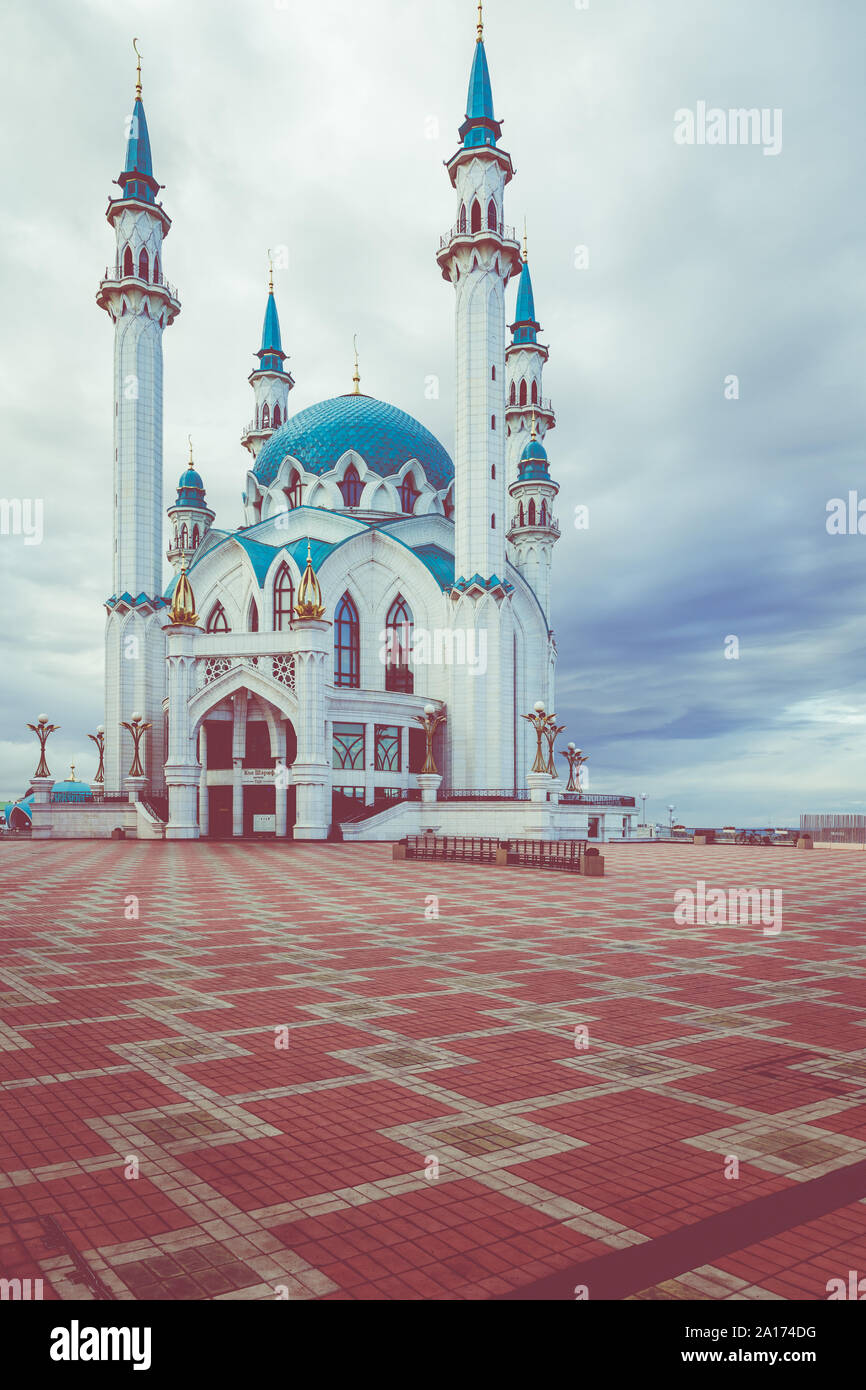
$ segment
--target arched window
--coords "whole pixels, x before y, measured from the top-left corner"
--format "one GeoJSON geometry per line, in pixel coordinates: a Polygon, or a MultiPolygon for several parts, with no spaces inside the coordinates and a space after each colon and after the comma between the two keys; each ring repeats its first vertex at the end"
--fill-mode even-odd
{"type": "Polygon", "coordinates": [[[154,283],[160,283],[160,265],[158,253],[154,259],[154,276],[153,274],[154,283]]]}
{"type": "Polygon", "coordinates": [[[408,693],[413,693],[413,672],[410,665],[413,646],[413,618],[410,608],[402,596],[398,595],[388,613],[386,623],[386,675],[385,686],[386,690],[408,693]]]}
{"type": "Polygon", "coordinates": [[[467,217],[465,204],[461,204],[458,220],[458,231],[461,233],[465,233],[467,229],[467,217]]]}
{"type": "Polygon", "coordinates": [[[526,380],[522,379],[520,384],[519,399],[519,404],[524,407],[527,403],[527,387],[526,380]]]}
{"type": "Polygon", "coordinates": [[[410,472],[404,479],[400,487],[399,492],[401,508],[404,513],[412,514],[420,492],[415,486],[413,477],[410,472]]]}
{"type": "Polygon", "coordinates": [[[334,677],[334,686],[351,687],[360,687],[360,661],[359,657],[360,641],[359,621],[356,607],[347,592],[340,600],[335,614],[334,677]]]}
{"type": "Polygon", "coordinates": [[[496,379],[496,368],[494,364],[491,369],[491,378],[494,382],[496,379]]]}
{"type": "Polygon", "coordinates": [[[495,464],[491,464],[491,479],[495,480],[496,476],[496,468],[495,464]]]}
{"type": "Polygon", "coordinates": [[[353,464],[349,464],[344,473],[343,480],[338,484],[343,500],[344,506],[348,508],[355,508],[361,505],[362,485],[359,473],[353,464]]]}
{"type": "Polygon", "coordinates": [[[525,520],[524,507],[522,501],[519,504],[519,515],[518,513],[519,524],[522,528],[525,524],[525,520]]]}
{"type": "Polygon", "coordinates": [[[138,278],[148,282],[149,279],[149,259],[146,249],[142,248],[139,256],[138,265],[138,278]]]}
{"type": "Polygon", "coordinates": [[[123,273],[124,277],[134,275],[133,255],[130,246],[126,245],[123,255],[123,273]]]}
{"type": "Polygon", "coordinates": [[[546,500],[542,500],[540,512],[540,524],[545,527],[548,523],[548,509],[546,500]]]}
{"type": "Polygon", "coordinates": [[[491,430],[495,431],[496,427],[496,419],[495,415],[491,415],[491,430]]]}
{"type": "Polygon", "coordinates": [[[261,424],[262,429],[266,429],[270,427],[270,411],[267,403],[262,407],[261,424]]]}
{"type": "Polygon", "coordinates": [[[497,207],[494,199],[491,199],[488,204],[487,215],[487,226],[489,230],[496,230],[498,224],[497,207]]]}
{"type": "Polygon", "coordinates": [[[189,544],[189,536],[187,524],[183,523],[181,530],[181,534],[180,541],[182,550],[187,551],[189,544]]]}
{"type": "Polygon", "coordinates": [[[534,499],[529,500],[528,515],[528,525],[531,527],[535,526],[536,522],[536,507],[534,499]]]}
{"type": "Polygon", "coordinates": [[[279,427],[281,423],[281,414],[279,406],[275,404],[273,414],[273,425],[275,429],[279,427]]]}
{"type": "Polygon", "coordinates": [[[512,405],[516,404],[516,385],[514,381],[511,382],[510,390],[509,403],[512,405]]]}
{"type": "Polygon", "coordinates": [[[228,633],[230,629],[225,611],[222,606],[218,601],[212,610],[208,620],[206,630],[210,633],[228,633]]]}
{"type": "Polygon", "coordinates": [[[448,492],[443,500],[443,508],[445,516],[449,519],[453,518],[455,508],[454,505],[453,488],[448,492]]]}
{"type": "Polygon", "coordinates": [[[496,529],[496,519],[495,514],[491,514],[491,529],[496,529]]]}
{"type": "Polygon", "coordinates": [[[534,404],[538,404],[538,386],[536,381],[533,381],[532,385],[531,394],[531,402],[534,404]]]}
{"type": "Polygon", "coordinates": [[[482,219],[480,204],[476,198],[472,203],[470,212],[471,221],[470,225],[472,233],[480,232],[482,219]]]}
{"type": "Polygon", "coordinates": [[[193,549],[198,547],[200,539],[200,532],[197,524],[193,527],[191,543],[193,549]]]}
{"type": "Polygon", "coordinates": [[[302,492],[302,487],[299,472],[295,469],[293,469],[289,479],[288,486],[283,490],[286,497],[289,510],[293,510],[301,506],[302,492]]]}
{"type": "Polygon", "coordinates": [[[293,586],[290,570],[284,562],[276,576],[274,583],[274,631],[285,631],[290,628],[292,619],[293,601],[293,586]]]}
{"type": "Polygon", "coordinates": [[[254,596],[250,602],[247,627],[250,632],[259,632],[259,618],[258,607],[254,596]]]}

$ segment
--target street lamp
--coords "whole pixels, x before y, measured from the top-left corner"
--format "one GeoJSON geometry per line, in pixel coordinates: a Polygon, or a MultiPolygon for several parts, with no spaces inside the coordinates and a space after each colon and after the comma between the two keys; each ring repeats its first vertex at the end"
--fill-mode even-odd
{"type": "Polygon", "coordinates": [[[669,823],[669,828],[672,835],[673,823],[673,814],[676,808],[673,804],[668,806],[670,820],[669,823]]]}
{"type": "Polygon", "coordinates": [[[646,816],[645,812],[646,802],[648,794],[646,793],[641,793],[640,795],[642,802],[642,822],[645,828],[646,824],[646,816]]]}

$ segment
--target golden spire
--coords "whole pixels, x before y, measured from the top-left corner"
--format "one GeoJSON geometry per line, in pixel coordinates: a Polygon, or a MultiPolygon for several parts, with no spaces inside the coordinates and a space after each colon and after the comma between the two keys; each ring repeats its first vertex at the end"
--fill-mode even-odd
{"type": "Polygon", "coordinates": [[[531,440],[535,441],[537,437],[536,426],[536,419],[535,410],[533,405],[531,418],[532,422],[531,427],[531,440]]]}
{"type": "Polygon", "coordinates": [[[354,394],[360,394],[360,385],[359,364],[357,344],[357,335],[353,335],[354,353],[354,373],[353,377],[354,389],[354,394]]]}
{"type": "Polygon", "coordinates": [[[479,43],[483,41],[483,19],[482,0],[479,0],[478,7],[477,40],[479,43]]]}
{"type": "Polygon", "coordinates": [[[141,77],[141,56],[137,47],[138,40],[134,37],[133,42],[134,51],[137,57],[137,72],[136,99],[140,100],[142,92],[141,77]]]}
{"type": "Polygon", "coordinates": [[[299,587],[296,608],[297,617],[302,621],[317,620],[322,618],[325,611],[320,586],[312,564],[310,539],[308,537],[308,552],[306,568],[299,587]]]}
{"type": "Polygon", "coordinates": [[[524,262],[528,261],[527,225],[526,218],[525,217],[524,222],[523,247],[522,256],[524,262]]]}
{"type": "Polygon", "coordinates": [[[269,268],[269,293],[273,293],[274,286],[273,283],[273,262],[270,249],[268,250],[269,268]]]}
{"type": "Polygon", "coordinates": [[[192,467],[193,463],[193,447],[192,442],[191,435],[188,435],[189,449],[189,466],[192,467]]]}
{"type": "Polygon", "coordinates": [[[183,626],[196,626],[198,622],[198,616],[195,611],[195,600],[191,584],[187,576],[187,558],[185,553],[182,557],[182,565],[173,596],[169,616],[172,624],[183,626]]]}

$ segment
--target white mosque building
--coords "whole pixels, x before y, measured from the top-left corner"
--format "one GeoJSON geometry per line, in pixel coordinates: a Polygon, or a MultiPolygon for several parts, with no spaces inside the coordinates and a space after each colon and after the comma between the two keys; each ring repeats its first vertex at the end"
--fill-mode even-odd
{"type": "Polygon", "coordinates": [[[114,328],[114,554],[106,630],[105,772],[94,801],[76,808],[36,792],[35,834],[104,834],[127,794],[126,832],[180,839],[268,834],[313,840],[329,837],[394,839],[421,830],[563,836],[628,834],[635,799],[560,795],[565,783],[532,768],[538,745],[527,714],[539,703],[555,712],[556,646],[550,620],[551,564],[560,529],[555,514],[557,491],[544,443],[556,420],[542,385],[548,353],[539,336],[526,244],[506,222],[505,193],[513,175],[511,158],[501,147],[480,17],[458,149],[445,165],[454,192],[453,226],[440,238],[435,262],[454,292],[456,319],[456,438],[454,460],[426,428],[402,409],[361,392],[356,358],[354,389],[296,412],[271,277],[260,346],[252,372],[253,414],[240,440],[249,455],[241,515],[219,524],[191,455],[168,510],[168,549],[163,502],[163,334],[180,312],[178,293],[166,277],[164,243],[172,224],[159,199],[139,75],[124,165],[107,212],[117,249],[96,296],[114,328]],[[133,746],[127,726],[145,723],[140,775],[130,775],[133,746]],[[424,721],[436,723],[430,769],[424,721]],[[510,281],[516,281],[515,308],[506,309],[510,281]],[[166,589],[163,553],[175,573],[166,589]]]}

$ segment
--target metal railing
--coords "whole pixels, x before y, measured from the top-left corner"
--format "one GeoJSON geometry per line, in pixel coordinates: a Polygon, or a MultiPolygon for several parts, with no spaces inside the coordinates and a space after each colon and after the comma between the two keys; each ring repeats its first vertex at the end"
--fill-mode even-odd
{"type": "MultiPolygon", "coordinates": [[[[530,412],[534,409],[538,413],[553,414],[552,402],[550,398],[541,397],[536,402],[530,401],[522,402],[509,400],[506,404],[506,415],[511,411],[518,412],[523,411],[530,412]]],[[[522,346],[521,344],[516,344],[518,348],[522,346]]]]}
{"type": "Polygon", "coordinates": [[[529,789],[461,789],[447,788],[440,790],[437,800],[442,801],[469,801],[492,800],[526,801],[530,799],[529,789]]]}
{"type": "Polygon", "coordinates": [[[126,274],[117,262],[114,268],[107,265],[103,281],[119,282],[128,280],[132,280],[150,287],[156,286],[165,289],[172,299],[178,300],[178,292],[176,287],[164,277],[161,273],[148,279],[140,276],[135,269],[132,274],[126,274]]]}
{"type": "Polygon", "coordinates": [[[560,534],[560,526],[558,521],[554,518],[549,517],[543,521],[537,519],[531,522],[526,517],[521,521],[519,514],[512,519],[508,530],[523,529],[544,529],[549,530],[556,534],[560,534]]]}
{"type": "Polygon", "coordinates": [[[370,818],[379,814],[393,805],[397,805],[409,802],[419,802],[421,798],[421,793],[419,789],[402,789],[398,795],[378,795],[374,793],[375,798],[373,803],[358,804],[358,810],[339,817],[340,823],[345,824],[353,824],[370,818]]]}
{"type": "Polygon", "coordinates": [[[485,225],[473,232],[468,225],[462,226],[458,223],[453,226],[447,235],[440,237],[440,250],[447,248],[456,238],[482,238],[491,234],[500,236],[503,240],[519,244],[519,233],[515,227],[500,222],[496,227],[490,228],[485,225]]]}
{"type": "Polygon", "coordinates": [[[616,795],[609,795],[601,793],[570,793],[566,792],[560,794],[560,803],[605,806],[628,807],[636,807],[636,797],[616,795]]]}

